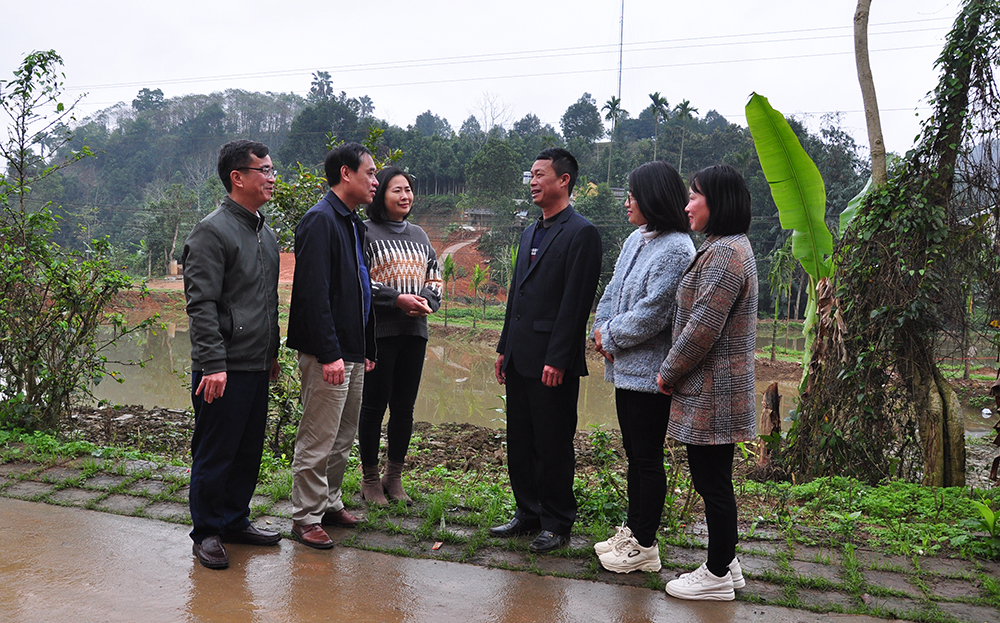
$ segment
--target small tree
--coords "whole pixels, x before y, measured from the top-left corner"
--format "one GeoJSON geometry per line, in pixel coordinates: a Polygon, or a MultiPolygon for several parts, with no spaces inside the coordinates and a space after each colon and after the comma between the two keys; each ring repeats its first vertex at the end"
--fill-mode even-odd
{"type": "MultiPolygon", "coordinates": [[[[489,273],[489,269],[483,270],[478,263],[474,267],[473,273],[471,279],[470,289],[474,296],[474,304],[476,296],[478,296],[480,288],[487,279],[489,273]]],[[[485,322],[485,313],[486,303],[484,294],[482,298],[483,314],[483,319],[485,322]]],[[[476,314],[473,312],[473,326],[475,329],[476,323],[476,314]]]]}
{"type": "Polygon", "coordinates": [[[442,276],[443,284],[442,297],[444,305],[444,325],[446,329],[448,325],[448,295],[447,288],[449,281],[453,281],[455,277],[455,263],[451,253],[444,256],[442,263],[442,276]]]}
{"type": "Polygon", "coordinates": [[[8,425],[55,430],[64,411],[77,393],[89,394],[90,383],[97,383],[106,375],[104,351],[127,333],[148,327],[148,322],[128,329],[122,315],[105,312],[116,293],[132,288],[128,276],[111,263],[112,249],[107,239],[91,240],[87,254],[65,251],[51,239],[58,223],[48,206],[29,208],[27,198],[33,185],[90,153],[85,148],[63,160],[54,160],[51,155],[71,140],[71,134],[64,128],[53,144],[51,129],[68,127],[75,103],[68,106],[58,100],[62,89],[61,58],[52,50],[28,54],[12,80],[0,81],[0,109],[11,119],[7,140],[0,142],[0,155],[7,161],[6,174],[0,178],[0,301],[0,355],[0,420],[8,425]],[[98,337],[102,325],[111,327],[109,337],[98,337]],[[48,159],[39,148],[43,140],[48,142],[48,159]]]}

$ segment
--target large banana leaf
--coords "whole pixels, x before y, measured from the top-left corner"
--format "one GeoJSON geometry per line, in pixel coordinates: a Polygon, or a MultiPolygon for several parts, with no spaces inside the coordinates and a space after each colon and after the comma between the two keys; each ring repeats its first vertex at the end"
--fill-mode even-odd
{"type": "Polygon", "coordinates": [[[807,273],[815,280],[829,276],[831,272],[829,258],[833,249],[832,235],[825,222],[826,199],[824,183],[817,167],[805,152],[783,115],[771,107],[766,98],[754,93],[746,107],[747,121],[764,174],[770,186],[772,196],[777,207],[782,228],[792,230],[792,251],[807,273]]]}

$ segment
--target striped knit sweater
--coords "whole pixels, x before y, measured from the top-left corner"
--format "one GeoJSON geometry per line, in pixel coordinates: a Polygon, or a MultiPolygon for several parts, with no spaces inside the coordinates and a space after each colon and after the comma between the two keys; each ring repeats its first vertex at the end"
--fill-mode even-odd
{"type": "Polygon", "coordinates": [[[372,284],[372,298],[376,316],[376,338],[405,335],[419,335],[427,340],[428,334],[426,317],[409,317],[394,304],[399,294],[412,294],[424,297],[431,309],[437,312],[441,302],[441,277],[436,254],[426,234],[420,227],[406,221],[400,222],[389,221],[381,223],[368,220],[364,222],[367,227],[365,243],[365,258],[368,265],[372,284]]]}

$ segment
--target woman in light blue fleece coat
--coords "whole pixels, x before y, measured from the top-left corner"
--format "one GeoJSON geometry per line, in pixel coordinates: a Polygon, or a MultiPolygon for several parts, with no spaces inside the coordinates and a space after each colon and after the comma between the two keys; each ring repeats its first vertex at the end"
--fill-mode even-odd
{"type": "Polygon", "coordinates": [[[683,210],[687,200],[684,182],[673,166],[661,161],[644,164],[631,172],[628,181],[630,190],[626,203],[629,221],[639,227],[626,240],[616,264],[613,276],[598,305],[593,332],[596,348],[606,359],[606,379],[616,387],[616,407],[628,463],[628,520],[609,540],[595,544],[595,551],[606,569],[618,572],[657,571],[661,568],[656,537],[666,493],[663,447],[670,410],[670,397],[658,392],[656,374],[671,345],[671,329],[676,306],[676,291],[681,275],[694,257],[695,249],[688,233],[688,220],[683,210]]]}

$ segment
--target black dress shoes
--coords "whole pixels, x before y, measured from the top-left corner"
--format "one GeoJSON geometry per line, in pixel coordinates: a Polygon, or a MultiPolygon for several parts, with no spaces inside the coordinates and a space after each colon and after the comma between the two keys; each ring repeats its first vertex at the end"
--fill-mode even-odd
{"type": "Polygon", "coordinates": [[[529,550],[533,553],[546,553],[560,548],[566,546],[569,542],[569,536],[556,534],[547,530],[542,530],[529,546],[529,550]]]}
{"type": "Polygon", "coordinates": [[[540,525],[536,522],[527,522],[515,516],[510,522],[502,525],[490,528],[489,532],[493,536],[505,538],[532,533],[540,529],[540,525]]]}
{"type": "Polygon", "coordinates": [[[200,544],[194,543],[192,550],[198,560],[204,567],[212,569],[223,569],[229,567],[229,559],[221,540],[218,535],[214,535],[205,538],[200,544]]]}
{"type": "Polygon", "coordinates": [[[258,528],[251,524],[241,532],[229,533],[224,534],[221,539],[223,543],[234,543],[265,546],[275,545],[281,540],[281,536],[278,532],[258,528]]]}

